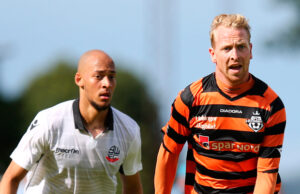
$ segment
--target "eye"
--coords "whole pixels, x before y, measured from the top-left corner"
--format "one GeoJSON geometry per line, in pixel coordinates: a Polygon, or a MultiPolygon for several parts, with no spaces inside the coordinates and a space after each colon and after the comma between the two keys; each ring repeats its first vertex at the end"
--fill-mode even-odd
{"type": "Polygon", "coordinates": [[[228,46],[223,48],[225,51],[230,51],[231,49],[232,48],[228,46]]]}
{"type": "Polygon", "coordinates": [[[95,78],[100,80],[104,77],[102,75],[98,74],[99,75],[95,75],[95,78]]]}
{"type": "Polygon", "coordinates": [[[111,79],[111,80],[116,78],[116,75],[114,74],[110,74],[109,76],[108,74],[109,79],[111,79]]]}
{"type": "Polygon", "coordinates": [[[245,45],[239,45],[238,48],[240,50],[244,49],[245,47],[245,45]]]}

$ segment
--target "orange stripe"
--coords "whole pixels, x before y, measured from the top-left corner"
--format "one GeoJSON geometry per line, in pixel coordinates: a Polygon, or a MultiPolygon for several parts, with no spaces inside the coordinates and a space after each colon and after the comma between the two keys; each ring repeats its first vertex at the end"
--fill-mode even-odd
{"type": "Polygon", "coordinates": [[[217,189],[227,189],[239,187],[254,185],[256,180],[256,177],[245,179],[228,180],[224,179],[214,179],[208,176],[197,173],[195,177],[196,182],[201,185],[214,188],[217,189]]]}
{"type": "Polygon", "coordinates": [[[280,191],[281,187],[281,183],[277,183],[279,184],[276,184],[275,191],[278,192],[280,191]]]}
{"type": "Polygon", "coordinates": [[[185,144],[178,144],[172,139],[168,136],[166,135],[164,135],[164,143],[167,148],[173,153],[176,154],[180,153],[180,152],[182,149],[184,145],[185,144]]]}
{"type": "Polygon", "coordinates": [[[286,113],[284,107],[283,109],[277,112],[269,118],[268,123],[267,121],[267,126],[270,127],[271,127],[279,123],[286,121],[286,113]]]}
{"type": "Polygon", "coordinates": [[[279,134],[275,135],[269,135],[265,136],[262,144],[261,145],[265,147],[271,147],[282,146],[283,142],[284,134],[279,134]]]}
{"type": "Polygon", "coordinates": [[[218,92],[206,92],[208,93],[203,93],[200,95],[198,95],[199,99],[197,97],[193,104],[193,106],[204,105],[209,105],[220,104],[229,105],[240,106],[255,107],[260,108],[265,110],[270,111],[270,106],[265,106],[270,104],[268,103],[271,103],[271,101],[266,101],[266,99],[262,97],[258,96],[252,96],[254,95],[248,96],[246,97],[248,98],[241,98],[232,102],[230,101],[218,92]],[[259,104],[256,102],[265,102],[260,104],[259,104]]]}
{"type": "Polygon", "coordinates": [[[257,168],[259,172],[262,172],[275,169],[279,168],[280,158],[260,158],[258,159],[257,168]]]}
{"type": "MultiPolygon", "coordinates": [[[[217,119],[214,119],[214,117],[210,117],[206,118],[206,120],[201,119],[201,117],[193,117],[190,122],[190,126],[196,128],[200,128],[201,130],[201,126],[206,125],[215,126],[211,129],[233,130],[237,131],[254,132],[247,124],[246,121],[248,119],[244,118],[240,118],[224,117],[215,117],[217,119]],[[211,119],[211,121],[208,120],[211,119]]],[[[263,132],[265,128],[264,126],[260,131],[261,132],[263,132]]],[[[206,128],[206,130],[211,130],[210,128],[206,128]]]]}
{"type": "Polygon", "coordinates": [[[202,85],[203,87],[202,82],[203,78],[200,79],[200,80],[193,82],[190,86],[190,90],[193,96],[195,97],[195,95],[199,95],[197,94],[202,93],[203,90],[202,85]]]}
{"type": "Polygon", "coordinates": [[[195,158],[196,162],[208,169],[217,171],[234,172],[243,172],[252,170],[256,169],[257,162],[257,158],[254,158],[239,162],[228,161],[224,162],[219,162],[223,160],[220,160],[211,158],[200,155],[194,151],[196,157],[195,158]]]}
{"type": "Polygon", "coordinates": [[[185,194],[191,194],[193,189],[193,186],[187,185],[185,185],[185,194]]]}

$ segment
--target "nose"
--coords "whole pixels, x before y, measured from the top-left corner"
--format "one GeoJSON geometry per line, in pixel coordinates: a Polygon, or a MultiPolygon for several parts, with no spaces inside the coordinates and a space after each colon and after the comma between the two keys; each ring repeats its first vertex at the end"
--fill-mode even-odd
{"type": "Polygon", "coordinates": [[[236,60],[238,59],[238,50],[235,48],[234,47],[231,51],[230,59],[235,61],[236,60]]]}
{"type": "Polygon", "coordinates": [[[108,76],[106,76],[102,79],[102,83],[103,87],[107,88],[110,87],[111,87],[112,83],[111,85],[111,81],[108,76]]]}

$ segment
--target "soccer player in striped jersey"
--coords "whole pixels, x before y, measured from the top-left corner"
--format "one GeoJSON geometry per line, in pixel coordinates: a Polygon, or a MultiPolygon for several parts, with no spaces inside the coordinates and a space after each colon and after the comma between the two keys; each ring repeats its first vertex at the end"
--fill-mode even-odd
{"type": "Polygon", "coordinates": [[[75,76],[75,82],[79,89],[79,99],[64,102],[39,112],[22,138],[18,146],[11,155],[12,161],[2,178],[0,189],[0,194],[16,193],[19,183],[26,174],[25,194],[31,194],[39,193],[48,194],[53,193],[84,194],[99,193],[112,194],[116,193],[116,187],[117,183],[116,174],[120,172],[120,178],[123,185],[123,194],[143,194],[139,172],[142,168],[140,130],[136,122],[128,116],[114,108],[110,104],[116,84],[116,72],[114,62],[105,52],[98,50],[91,50],[82,55],[78,64],[78,70],[75,76]]]}
{"type": "Polygon", "coordinates": [[[250,28],[246,18],[238,14],[223,14],[215,17],[212,23],[210,32],[211,44],[209,51],[212,62],[216,64],[215,72],[197,81],[192,83],[179,93],[172,105],[170,120],[163,128],[164,137],[158,154],[155,175],[155,194],[165,194],[170,193],[175,176],[178,158],[184,144],[188,141],[188,148],[186,168],[186,174],[185,193],[225,193],[244,193],[267,194],[279,193],[281,182],[278,172],[286,120],[285,108],[280,98],[267,84],[249,73],[249,65],[252,58],[252,45],[250,41],[250,28]]]}

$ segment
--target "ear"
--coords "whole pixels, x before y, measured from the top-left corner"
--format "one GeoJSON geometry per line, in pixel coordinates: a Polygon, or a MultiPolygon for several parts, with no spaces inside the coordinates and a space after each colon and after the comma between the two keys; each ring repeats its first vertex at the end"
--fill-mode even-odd
{"type": "Polygon", "coordinates": [[[79,75],[81,74],[77,72],[75,75],[75,82],[78,87],[82,88],[84,84],[83,85],[83,80],[81,75],[79,75]]]}
{"type": "Polygon", "coordinates": [[[216,58],[214,48],[210,47],[212,48],[209,48],[209,51],[211,59],[213,63],[216,63],[216,58]]]}

